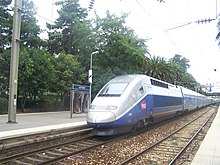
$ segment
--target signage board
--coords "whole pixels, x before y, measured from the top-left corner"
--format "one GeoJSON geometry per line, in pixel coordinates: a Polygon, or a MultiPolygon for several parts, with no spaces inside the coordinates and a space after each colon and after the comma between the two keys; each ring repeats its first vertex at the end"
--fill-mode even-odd
{"type": "Polygon", "coordinates": [[[74,90],[78,90],[89,91],[90,90],[90,86],[79,85],[73,84],[72,87],[74,90]]]}

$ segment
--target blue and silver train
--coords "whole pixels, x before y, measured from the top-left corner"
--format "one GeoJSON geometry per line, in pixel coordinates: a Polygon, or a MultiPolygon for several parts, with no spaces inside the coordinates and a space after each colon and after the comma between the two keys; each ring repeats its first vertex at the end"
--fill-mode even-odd
{"type": "Polygon", "coordinates": [[[180,86],[173,85],[163,81],[144,75],[123,75],[115,78],[111,80],[102,88],[94,99],[88,112],[87,117],[87,121],[88,125],[94,129],[94,134],[103,136],[112,135],[128,132],[136,129],[153,122],[179,114],[209,105],[214,103],[214,100],[198,93],[180,86]]]}

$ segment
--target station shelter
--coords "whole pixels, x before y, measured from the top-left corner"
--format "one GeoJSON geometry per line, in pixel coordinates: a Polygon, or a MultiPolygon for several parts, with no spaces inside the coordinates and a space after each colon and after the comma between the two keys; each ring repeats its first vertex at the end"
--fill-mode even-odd
{"type": "Polygon", "coordinates": [[[88,112],[89,104],[90,86],[80,85],[74,84],[73,83],[71,92],[70,97],[70,117],[72,118],[73,113],[84,113],[88,112]]]}

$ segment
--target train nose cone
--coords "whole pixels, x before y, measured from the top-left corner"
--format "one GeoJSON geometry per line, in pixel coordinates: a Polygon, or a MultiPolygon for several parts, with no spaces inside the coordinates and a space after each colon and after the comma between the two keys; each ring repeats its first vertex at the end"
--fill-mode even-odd
{"type": "Polygon", "coordinates": [[[116,117],[114,113],[112,112],[88,112],[87,117],[87,121],[89,122],[96,123],[100,123],[111,122],[116,120],[116,117]]]}

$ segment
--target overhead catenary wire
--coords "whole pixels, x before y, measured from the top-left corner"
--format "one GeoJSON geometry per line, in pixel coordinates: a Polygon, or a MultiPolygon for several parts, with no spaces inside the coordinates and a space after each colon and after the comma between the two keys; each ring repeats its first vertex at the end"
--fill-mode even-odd
{"type": "Polygon", "coordinates": [[[42,16],[38,14],[36,14],[36,16],[50,22],[51,23],[55,23],[55,22],[42,16]]]}
{"type": "Polygon", "coordinates": [[[166,36],[171,42],[178,51],[181,52],[177,45],[172,39],[161,26],[153,17],[142,5],[143,4],[139,4],[141,3],[137,0],[136,0],[137,4],[143,9],[154,22],[166,36]]]}

